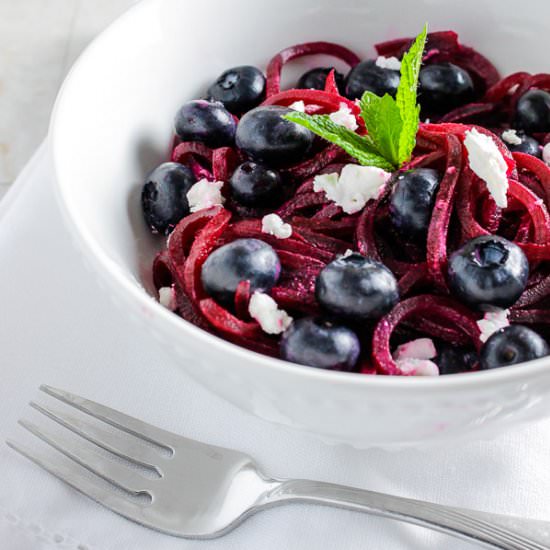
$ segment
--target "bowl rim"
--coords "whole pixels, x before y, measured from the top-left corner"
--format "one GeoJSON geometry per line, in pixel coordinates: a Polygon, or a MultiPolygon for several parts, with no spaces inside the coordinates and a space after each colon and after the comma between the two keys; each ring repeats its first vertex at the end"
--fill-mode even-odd
{"type": "Polygon", "coordinates": [[[500,382],[525,382],[549,368],[550,356],[503,368],[441,376],[402,376],[366,375],[360,373],[325,370],[292,363],[258,353],[232,343],[187,321],[165,308],[153,297],[133,282],[107,254],[65,201],[61,155],[60,156],[62,127],[59,121],[64,108],[68,88],[86,66],[88,60],[100,49],[105,37],[117,32],[118,28],[128,24],[136,13],[164,0],[140,0],[120,15],[92,40],[73,64],[62,84],[56,98],[50,119],[48,137],[51,153],[55,194],[68,230],[72,232],[79,245],[95,258],[102,276],[114,278],[118,286],[144,307],[151,308],[152,313],[166,323],[172,324],[174,329],[185,331],[193,338],[201,340],[205,345],[214,346],[222,353],[230,354],[246,363],[253,361],[260,368],[268,368],[272,371],[309,380],[314,379],[340,385],[353,385],[400,391],[409,391],[411,386],[421,390],[446,390],[450,388],[463,391],[483,382],[490,384],[500,382]]]}

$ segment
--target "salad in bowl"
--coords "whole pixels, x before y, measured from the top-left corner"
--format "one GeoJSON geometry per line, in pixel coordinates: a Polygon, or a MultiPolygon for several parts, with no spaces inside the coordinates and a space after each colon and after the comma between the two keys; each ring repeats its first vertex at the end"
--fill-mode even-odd
{"type": "Polygon", "coordinates": [[[313,368],[392,376],[434,376],[497,369],[543,357],[550,354],[550,74],[515,72],[503,77],[484,55],[461,42],[454,31],[427,32],[426,28],[415,38],[397,38],[376,45],[377,58],[362,59],[350,49],[333,42],[307,42],[279,51],[264,69],[246,64],[226,69],[206,87],[202,96],[185,102],[175,115],[175,132],[170,161],[158,165],[146,176],[141,195],[141,206],[147,226],[166,241],[150,267],[160,302],[189,322],[244,348],[313,368]],[[318,54],[329,55],[349,67],[346,74],[330,66],[310,67],[290,89],[281,89],[281,74],[287,62],[318,54]]]}

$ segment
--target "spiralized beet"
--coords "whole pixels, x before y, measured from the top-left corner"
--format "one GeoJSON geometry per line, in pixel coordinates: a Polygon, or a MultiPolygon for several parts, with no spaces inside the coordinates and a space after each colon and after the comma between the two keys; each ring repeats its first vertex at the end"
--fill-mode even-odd
{"type": "Polygon", "coordinates": [[[177,144],[173,150],[171,156],[171,161],[186,164],[191,158],[200,159],[210,164],[211,164],[213,155],[213,150],[201,143],[197,142],[182,142],[177,144]]]}
{"type": "Polygon", "coordinates": [[[318,54],[330,55],[343,61],[352,67],[359,63],[360,59],[354,52],[338,44],[326,42],[310,42],[289,47],[283,50],[274,56],[269,63],[267,69],[267,75],[266,94],[269,99],[280,91],[280,83],[283,66],[290,61],[301,57],[318,54]]]}
{"type": "MultiPolygon", "coordinates": [[[[260,239],[273,247],[283,266],[278,282],[269,292],[279,307],[296,318],[306,315],[325,315],[315,297],[316,278],[325,266],[350,249],[385,264],[396,275],[401,301],[374,326],[355,324],[364,349],[355,370],[363,374],[406,375],[392,357],[393,347],[411,335],[428,337],[441,344],[478,349],[482,346],[478,324],[481,315],[452,299],[447,280],[447,258],[467,240],[486,234],[498,234],[515,242],[526,253],[531,270],[526,290],[510,310],[509,321],[542,327],[550,333],[550,167],[540,159],[523,153],[512,154],[500,136],[513,122],[516,103],[527,90],[535,88],[550,90],[550,75],[517,72],[500,80],[496,69],[483,55],[460,43],[455,32],[430,32],[423,63],[452,62],[467,70],[473,78],[478,95],[474,102],[442,115],[438,120],[420,124],[413,156],[399,171],[433,167],[441,176],[426,237],[420,241],[409,242],[392,229],[389,204],[392,184],[399,172],[395,172],[379,198],[370,200],[361,211],[350,216],[321,192],[313,191],[316,175],[340,172],[345,165],[357,162],[337,146],[317,140],[309,155],[298,163],[280,170],[286,189],[278,204],[271,209],[240,206],[231,196],[227,183],[237,165],[247,159],[235,146],[211,149],[201,143],[173,141],[171,160],[189,166],[197,178],[223,182],[224,206],[216,206],[185,215],[169,236],[166,247],[154,259],[152,271],[155,288],[172,287],[176,295],[176,312],[188,321],[248,349],[278,358],[279,335],[266,335],[248,311],[251,294],[250,281],[240,281],[233,304],[225,307],[206,295],[201,282],[201,266],[214,249],[240,238],[260,239]],[[467,132],[474,129],[491,138],[506,161],[508,182],[507,208],[498,208],[485,183],[472,171],[464,141],[467,132]],[[262,217],[274,212],[293,228],[290,237],[282,238],[263,232],[262,217]]],[[[316,54],[328,54],[353,67],[360,59],[348,49],[325,41],[296,45],[277,54],[268,64],[266,104],[287,106],[302,100],[308,114],[329,114],[346,105],[356,117],[359,135],[367,133],[357,103],[340,95],[333,70],[328,73],[324,90],[280,89],[281,73],[285,64],[296,58],[316,54]]],[[[376,45],[379,55],[401,57],[411,44],[409,37],[376,45]]],[[[533,135],[542,144],[550,142],[550,132],[533,135]]]]}
{"type": "Polygon", "coordinates": [[[540,197],[545,199],[548,205],[550,202],[550,171],[547,164],[534,156],[522,153],[514,153],[514,159],[516,163],[519,175],[519,181],[529,186],[525,180],[526,177],[529,177],[531,182],[537,182],[544,194],[540,197]]]}
{"type": "MultiPolygon", "coordinates": [[[[550,76],[546,74],[537,74],[533,75],[527,72],[517,72],[502,79],[492,85],[478,102],[463,106],[442,117],[439,121],[482,123],[489,116],[492,126],[505,129],[513,125],[516,105],[520,98],[530,89],[535,88],[550,91],[550,76]]],[[[545,144],[546,136],[534,136],[545,144]]]]}
{"type": "Polygon", "coordinates": [[[200,279],[201,269],[209,254],[214,250],[217,241],[229,224],[231,213],[224,209],[220,209],[197,234],[190,249],[183,268],[183,286],[186,293],[194,304],[206,295],[200,279]]]}
{"type": "Polygon", "coordinates": [[[417,287],[419,285],[429,283],[428,272],[425,264],[420,267],[416,269],[411,270],[400,278],[398,282],[399,294],[402,298],[406,296],[411,292],[413,288],[417,287]]]}
{"type": "Polygon", "coordinates": [[[305,232],[299,233],[294,233],[290,238],[284,239],[279,239],[276,237],[262,232],[260,220],[243,220],[229,226],[218,244],[224,244],[232,241],[238,238],[256,238],[264,241],[271,245],[278,253],[285,250],[300,255],[305,260],[317,260],[322,263],[328,263],[333,259],[334,253],[331,249],[334,249],[336,243],[332,242],[328,237],[316,236],[307,237],[305,232]],[[325,246],[316,246],[315,241],[319,244],[323,244],[325,246]]]}
{"type": "Polygon", "coordinates": [[[258,323],[252,322],[241,321],[218,304],[211,298],[201,300],[198,304],[200,311],[213,327],[213,330],[231,341],[243,347],[264,354],[274,356],[277,354],[277,347],[276,343],[264,336],[258,323]]]}
{"type": "Polygon", "coordinates": [[[534,283],[529,285],[522,295],[514,305],[513,309],[518,309],[525,308],[532,305],[537,304],[544,300],[550,296],[550,274],[537,279],[532,274],[531,279],[534,283]]]}
{"type": "Polygon", "coordinates": [[[479,331],[474,314],[460,304],[442,296],[430,295],[419,295],[403,301],[396,305],[393,310],[379,321],[374,331],[372,356],[373,362],[380,374],[399,375],[404,374],[393,359],[390,344],[391,335],[397,326],[406,319],[418,314],[428,314],[432,316],[441,317],[460,329],[464,334],[470,338],[474,346],[479,347],[479,331]]]}
{"type": "Polygon", "coordinates": [[[510,318],[511,321],[524,324],[529,324],[546,325],[550,324],[550,310],[546,309],[543,310],[539,309],[515,309],[511,311],[510,318]]]}
{"type": "Polygon", "coordinates": [[[305,314],[315,314],[319,313],[319,307],[312,292],[307,293],[304,289],[297,289],[281,287],[274,287],[271,292],[272,296],[283,309],[301,312],[305,314]]]}
{"type": "Polygon", "coordinates": [[[335,69],[331,69],[326,79],[324,91],[328,93],[337,94],[339,95],[339,90],[336,82],[335,73],[335,69]]]}
{"type": "Polygon", "coordinates": [[[280,92],[267,98],[262,105],[275,105],[288,106],[297,101],[303,101],[307,104],[312,104],[321,108],[319,113],[326,112],[333,112],[338,110],[342,104],[346,105],[357,118],[358,125],[364,124],[361,118],[359,118],[360,110],[356,102],[348,99],[338,94],[319,90],[309,89],[305,90],[301,89],[291,89],[286,91],[280,92]]]}
{"type": "MultiPolygon", "coordinates": [[[[469,72],[482,93],[498,82],[500,77],[498,71],[490,61],[478,52],[467,46],[461,44],[456,33],[452,31],[428,33],[424,60],[426,64],[449,62],[456,64],[469,72]]],[[[380,43],[375,46],[379,55],[390,56],[401,58],[413,42],[413,38],[406,38],[380,43]]]]}
{"type": "Polygon", "coordinates": [[[221,207],[213,207],[209,209],[205,209],[189,215],[182,219],[170,235],[167,241],[167,247],[168,257],[173,267],[175,277],[178,281],[180,285],[184,286],[184,267],[192,245],[198,232],[214,217],[221,212],[221,207]]]}
{"type": "Polygon", "coordinates": [[[445,173],[440,185],[436,198],[431,220],[428,231],[427,244],[427,268],[433,282],[439,290],[447,292],[448,290],[445,274],[447,259],[447,238],[450,219],[456,192],[456,188],[460,172],[462,168],[462,149],[458,138],[449,134],[446,139],[447,163],[445,173]]]}
{"type": "Polygon", "coordinates": [[[173,273],[173,267],[170,260],[170,256],[167,250],[162,250],[155,256],[152,267],[153,283],[156,289],[158,290],[162,287],[169,287],[174,283],[175,279],[173,273]]]}
{"type": "Polygon", "coordinates": [[[433,319],[430,312],[430,317],[420,315],[416,317],[411,321],[404,321],[403,325],[409,328],[426,335],[431,338],[435,338],[454,346],[461,347],[468,346],[471,342],[470,338],[463,332],[456,328],[445,324],[445,319],[439,318],[433,319]]]}
{"type": "Polygon", "coordinates": [[[222,147],[224,148],[214,149],[212,156],[212,171],[213,179],[217,181],[227,181],[233,173],[238,163],[239,156],[234,149],[227,147],[222,147]]]}
{"type": "Polygon", "coordinates": [[[455,109],[443,116],[439,118],[439,122],[453,122],[458,123],[467,122],[483,115],[487,115],[493,112],[496,108],[496,104],[487,102],[488,103],[472,103],[455,109]]]}
{"type": "Polygon", "coordinates": [[[316,154],[310,159],[308,159],[301,163],[282,171],[295,179],[303,180],[319,173],[323,169],[339,159],[348,158],[348,156],[340,147],[333,145],[329,145],[321,151],[316,154]]]}
{"type": "Polygon", "coordinates": [[[244,320],[248,320],[250,316],[248,310],[248,308],[251,296],[251,286],[249,280],[242,280],[238,285],[235,294],[235,310],[238,318],[244,320]]]}
{"type": "Polygon", "coordinates": [[[258,323],[254,321],[250,322],[243,321],[235,317],[224,308],[218,304],[211,298],[200,300],[199,305],[201,311],[207,319],[211,322],[215,329],[225,334],[236,337],[253,338],[262,338],[263,334],[258,323]]]}

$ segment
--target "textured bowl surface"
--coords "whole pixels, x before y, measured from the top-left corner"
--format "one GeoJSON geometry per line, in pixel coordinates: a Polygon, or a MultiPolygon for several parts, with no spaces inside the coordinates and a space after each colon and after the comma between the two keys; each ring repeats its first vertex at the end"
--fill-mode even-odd
{"type": "MultiPolygon", "coordinates": [[[[162,243],[150,235],[141,216],[139,196],[144,175],[167,156],[174,114],[183,101],[202,95],[208,83],[227,67],[250,63],[263,67],[277,50],[295,43],[317,39],[340,42],[365,57],[374,55],[372,45],[381,40],[416,34],[427,20],[432,30],[456,29],[464,43],[472,45],[493,60],[504,74],[517,70],[549,71],[550,36],[545,27],[550,15],[550,4],[542,0],[533,1],[526,10],[517,10],[517,2],[506,0],[466,1],[416,0],[413,10],[407,0],[339,0],[273,0],[269,3],[242,0],[197,2],[174,0],[146,0],[130,10],[97,39],[76,64],[61,91],[52,120],[51,137],[60,202],[80,250],[115,303],[142,326],[143,337],[166,349],[178,365],[206,387],[243,409],[268,420],[313,433],[327,441],[347,443],[359,447],[398,447],[491,436],[518,423],[548,414],[550,394],[550,357],[527,365],[486,372],[436,378],[373,377],[321,371],[293,365],[248,352],[196,328],[164,309],[151,296],[150,262],[162,243]]],[[[285,71],[288,80],[317,62],[312,58],[285,71]]]]}

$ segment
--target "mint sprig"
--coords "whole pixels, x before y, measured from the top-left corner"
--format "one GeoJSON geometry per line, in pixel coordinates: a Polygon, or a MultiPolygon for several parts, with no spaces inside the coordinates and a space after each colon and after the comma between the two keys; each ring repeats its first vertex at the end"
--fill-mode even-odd
{"type": "Polygon", "coordinates": [[[403,124],[401,114],[396,102],[388,93],[381,97],[367,91],[363,95],[360,101],[361,115],[364,121],[368,131],[368,137],[372,142],[377,152],[390,162],[394,168],[402,162],[400,151],[400,141],[403,130],[403,124]]]}
{"type": "Polygon", "coordinates": [[[401,77],[396,96],[396,102],[400,112],[403,125],[403,130],[401,134],[399,143],[401,163],[409,160],[411,156],[416,143],[416,135],[418,130],[420,114],[420,107],[417,103],[417,93],[419,74],[427,37],[427,23],[423,30],[413,43],[410,49],[404,54],[401,65],[401,77]]]}
{"type": "Polygon", "coordinates": [[[340,147],[363,165],[373,166],[392,171],[410,159],[416,143],[416,135],[418,131],[420,108],[417,104],[417,95],[418,79],[427,36],[427,24],[401,60],[401,76],[395,99],[386,93],[382,98],[369,91],[364,93],[359,103],[362,117],[369,135],[361,136],[350,130],[333,122],[328,115],[309,115],[299,112],[288,113],[284,118],[307,128],[317,135],[340,147]]]}
{"type": "Polygon", "coordinates": [[[353,131],[343,126],[332,121],[328,115],[309,115],[305,113],[296,111],[288,114],[283,117],[284,118],[301,125],[330,142],[340,147],[350,155],[355,158],[363,165],[375,166],[387,170],[392,170],[394,165],[378,153],[371,140],[359,135],[353,131]]]}

